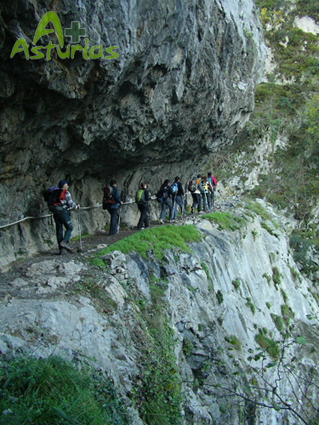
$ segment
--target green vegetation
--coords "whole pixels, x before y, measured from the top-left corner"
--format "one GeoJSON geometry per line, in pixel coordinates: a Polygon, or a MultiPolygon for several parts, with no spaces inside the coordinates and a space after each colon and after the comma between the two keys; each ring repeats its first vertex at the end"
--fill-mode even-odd
{"type": "Polygon", "coordinates": [[[105,313],[111,313],[115,311],[117,307],[116,303],[110,298],[102,282],[97,282],[93,277],[90,279],[84,279],[74,284],[70,290],[71,293],[79,294],[83,295],[87,295],[94,299],[94,304],[97,310],[101,310],[105,313]]]}
{"type": "Polygon", "coordinates": [[[293,319],[295,315],[291,308],[285,304],[284,303],[281,307],[281,309],[282,317],[286,326],[289,326],[290,322],[290,319],[293,319]]]}
{"type": "Polygon", "coordinates": [[[235,279],[232,281],[232,283],[236,290],[238,290],[241,284],[241,282],[239,278],[235,279]]]}
{"type": "Polygon", "coordinates": [[[224,298],[222,293],[219,289],[216,294],[217,299],[219,304],[221,304],[223,302],[224,298]]]}
{"type": "Polygon", "coordinates": [[[255,336],[255,340],[259,345],[262,348],[274,359],[278,359],[280,352],[278,344],[274,341],[266,336],[263,330],[259,330],[259,333],[255,336]]]}
{"type": "MultiPolygon", "coordinates": [[[[79,240],[80,238],[80,236],[74,236],[76,237],[72,237],[71,240],[71,241],[75,242],[79,240]]],[[[89,234],[87,233],[83,234],[81,236],[82,240],[84,238],[86,238],[92,235],[89,234]]]]}
{"type": "Polygon", "coordinates": [[[229,213],[228,213],[217,212],[219,211],[207,214],[204,214],[202,217],[208,220],[217,224],[218,224],[218,229],[221,230],[228,230],[233,231],[238,230],[242,228],[245,222],[246,221],[242,218],[237,216],[229,213]]]}
{"type": "Polygon", "coordinates": [[[247,297],[246,299],[247,303],[246,301],[246,306],[249,307],[253,314],[255,314],[256,309],[255,306],[252,301],[250,297],[247,297]]]}
{"type": "Polygon", "coordinates": [[[278,290],[278,285],[282,284],[281,283],[281,274],[278,268],[277,267],[273,267],[272,269],[273,275],[272,274],[272,279],[277,290],[278,290]]]}
{"type": "Polygon", "coordinates": [[[319,237],[318,230],[312,229],[309,225],[308,229],[296,230],[291,234],[290,239],[290,245],[293,250],[293,256],[295,261],[301,263],[303,266],[302,273],[311,279],[319,270],[318,265],[312,261],[309,257],[309,253],[312,251],[319,254],[319,237]]]}
{"type": "Polygon", "coordinates": [[[226,336],[225,339],[228,343],[232,345],[237,351],[241,351],[242,346],[241,343],[237,337],[233,335],[229,336],[226,336]]]}
{"type": "Polygon", "coordinates": [[[152,229],[148,229],[141,232],[136,233],[113,244],[109,247],[103,249],[92,258],[92,264],[103,267],[105,267],[104,263],[101,257],[106,254],[116,250],[126,253],[134,251],[146,258],[149,251],[151,249],[157,259],[162,259],[166,249],[178,248],[184,251],[190,251],[189,247],[185,244],[193,242],[197,242],[201,239],[199,231],[192,225],[178,226],[168,225],[152,229]]]}
{"type": "Polygon", "coordinates": [[[0,360],[2,385],[0,403],[1,418],[0,423],[8,425],[23,424],[33,424],[37,425],[50,424],[65,424],[98,425],[129,424],[128,417],[123,405],[117,395],[112,382],[91,368],[79,369],[61,358],[57,357],[50,357],[45,359],[30,357],[15,357],[1,356],[0,360]]]}
{"type": "Polygon", "coordinates": [[[270,284],[272,279],[271,278],[267,273],[264,273],[262,277],[264,277],[267,281],[268,284],[270,284]]]}
{"type": "Polygon", "coordinates": [[[272,308],[271,307],[271,304],[268,302],[265,303],[268,309],[272,308]]]}
{"type": "Polygon", "coordinates": [[[201,265],[206,274],[208,280],[210,279],[210,275],[208,267],[206,263],[205,262],[201,262],[201,265]]]}
{"type": "Polygon", "coordinates": [[[273,320],[276,327],[279,332],[282,332],[284,329],[284,323],[283,319],[279,316],[274,314],[271,314],[272,320],[273,320]]]}
{"type": "Polygon", "coordinates": [[[191,352],[194,347],[193,343],[189,340],[185,338],[183,341],[183,351],[185,355],[185,356],[189,356],[191,353],[191,352]]]}
{"type": "MultiPolygon", "coordinates": [[[[181,420],[180,407],[181,401],[181,397],[180,379],[176,365],[176,359],[174,353],[175,344],[173,331],[169,325],[166,308],[166,304],[163,299],[166,283],[161,281],[157,281],[150,286],[152,303],[144,307],[143,314],[139,323],[138,329],[134,330],[134,337],[139,354],[138,363],[140,367],[140,376],[135,386],[131,392],[132,399],[139,411],[144,423],[157,425],[175,425],[180,424],[181,420]]],[[[191,347],[191,342],[185,349],[190,353],[191,347]]]]}
{"type": "MultiPolygon", "coordinates": [[[[236,174],[243,181],[256,164],[257,159],[253,159],[242,167],[242,162],[238,161],[238,144],[246,154],[248,158],[259,149],[259,144],[267,143],[268,149],[260,160],[268,163],[269,171],[258,176],[258,185],[251,191],[245,193],[250,199],[261,198],[293,215],[300,223],[297,234],[292,235],[291,241],[297,250],[294,254],[295,260],[301,262],[303,266],[302,272],[315,281],[318,268],[305,254],[306,250],[315,248],[318,253],[319,230],[317,225],[311,228],[310,221],[312,208],[317,204],[319,192],[319,52],[318,35],[303,30],[297,26],[297,20],[306,16],[319,22],[319,4],[317,0],[297,0],[293,2],[286,0],[254,0],[258,7],[267,45],[272,56],[272,68],[267,75],[267,80],[257,86],[255,92],[255,109],[244,131],[235,141],[232,149],[215,156],[214,165],[219,171],[219,179],[224,180],[236,174]]],[[[264,228],[276,236],[264,217],[264,228]]]]}

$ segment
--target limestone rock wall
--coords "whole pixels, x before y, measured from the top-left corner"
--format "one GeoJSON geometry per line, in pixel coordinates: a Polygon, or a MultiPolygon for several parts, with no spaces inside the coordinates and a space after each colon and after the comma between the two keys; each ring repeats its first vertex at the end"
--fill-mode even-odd
{"type": "MultiPolygon", "coordinates": [[[[310,291],[310,283],[300,275],[289,251],[281,219],[268,208],[268,212],[279,225],[278,229],[272,228],[272,221],[267,222],[268,227],[262,226],[260,217],[237,208],[237,213],[247,218],[239,231],[222,231],[207,221],[201,220],[196,224],[202,235],[202,241],[190,245],[191,252],[167,251],[163,262],[159,263],[151,253],[146,260],[135,253],[124,255],[118,251],[103,257],[108,268],[103,272],[92,269],[85,261],[75,260],[66,264],[59,259],[39,261],[8,282],[8,287],[17,289],[14,298],[7,296],[1,301],[0,328],[0,351],[5,352],[16,349],[42,356],[54,353],[72,360],[74,356],[91,358],[112,377],[118,389],[130,404],[128,397],[142,373],[142,366],[139,360],[139,332],[143,336],[141,321],[143,304],[152,306],[151,287],[155,280],[167,282],[164,301],[167,306],[170,326],[174,329],[176,363],[182,384],[184,399],[182,408],[185,424],[239,424],[244,415],[246,423],[296,423],[294,417],[284,410],[270,408],[260,409],[247,401],[240,406],[230,392],[220,390],[224,387],[272,406],[272,395],[255,391],[245,393],[244,385],[265,387],[267,381],[278,387],[276,391],[299,413],[312,415],[306,396],[317,406],[318,395],[309,381],[309,374],[318,362],[318,306],[310,291]],[[263,350],[254,339],[262,330],[269,339],[283,341],[279,326],[273,318],[281,319],[282,332],[287,332],[286,344],[299,336],[305,339],[304,345],[287,344],[280,366],[268,368],[273,359],[265,350],[265,358],[259,354],[263,350]],[[102,284],[109,300],[102,293],[95,301],[86,295],[69,297],[58,294],[74,291],[86,282],[102,284]],[[281,370],[285,364],[295,369],[290,376],[281,370]],[[300,380],[289,379],[296,372],[300,380]],[[281,275],[275,280],[276,268],[281,275]]],[[[132,423],[141,423],[136,410],[132,409],[132,423]]]]}
{"type": "MultiPolygon", "coordinates": [[[[105,181],[115,176],[119,181],[124,198],[135,193],[140,180],[147,180],[155,191],[164,177],[173,178],[178,172],[184,180],[201,168],[213,152],[230,143],[248,119],[253,107],[254,87],[263,75],[265,48],[258,16],[252,0],[237,1],[233,0],[187,0],[156,2],[150,0],[82,1],[65,0],[50,2],[43,0],[24,0],[17,2],[1,1],[0,18],[0,54],[1,62],[0,95],[1,111],[0,222],[5,223],[27,215],[35,215],[45,208],[40,193],[46,186],[55,184],[62,178],[67,178],[72,184],[73,194],[79,203],[86,206],[95,204],[105,181]],[[73,58],[61,59],[56,48],[52,48],[47,59],[32,59],[31,49],[38,46],[58,45],[58,38],[51,23],[45,28],[52,33],[44,35],[33,45],[36,29],[42,18],[49,11],[56,13],[63,31],[70,28],[72,22],[78,22],[80,27],[86,31],[86,38],[80,38],[78,43],[88,53],[93,46],[102,46],[104,54],[107,48],[116,46],[117,59],[84,59],[82,51],[76,51],[73,58]],[[19,39],[23,39],[30,55],[29,61],[22,47],[10,58],[14,44],[19,39]]],[[[73,40],[65,35],[63,53],[73,40]]],[[[14,241],[19,235],[10,231],[10,236],[14,241]]],[[[91,53],[98,55],[99,48],[91,53]]],[[[38,227],[35,233],[43,233],[38,227]]],[[[92,230],[89,220],[86,225],[92,230]]]]}

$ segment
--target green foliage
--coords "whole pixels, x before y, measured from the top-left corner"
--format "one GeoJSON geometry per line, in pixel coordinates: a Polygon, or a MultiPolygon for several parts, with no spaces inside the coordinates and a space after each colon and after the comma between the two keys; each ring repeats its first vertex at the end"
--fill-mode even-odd
{"type": "Polygon", "coordinates": [[[2,356],[0,360],[1,368],[1,379],[2,385],[0,401],[0,410],[2,414],[0,421],[1,424],[11,425],[32,423],[36,425],[51,424],[74,424],[89,425],[128,424],[127,414],[110,380],[106,379],[97,372],[88,368],[80,370],[61,358],[53,356],[46,359],[27,357],[13,357],[2,356]],[[3,415],[4,410],[10,413],[3,415]]]}
{"type": "Polygon", "coordinates": [[[248,298],[247,296],[246,301],[247,299],[246,306],[250,308],[253,314],[255,314],[256,309],[255,306],[252,302],[251,298],[249,296],[248,298]]]}
{"type": "MultiPolygon", "coordinates": [[[[134,332],[134,339],[138,348],[139,357],[138,362],[140,369],[140,376],[135,386],[131,392],[132,399],[139,411],[144,423],[157,425],[178,425],[181,421],[180,407],[181,401],[181,396],[180,379],[176,365],[176,359],[174,353],[175,343],[173,330],[169,325],[166,309],[167,305],[163,299],[166,287],[166,283],[158,280],[154,280],[150,287],[152,303],[150,305],[144,306],[138,328],[134,332]]],[[[190,349],[190,345],[186,348],[190,349]]]]}
{"type": "Polygon", "coordinates": [[[265,303],[268,309],[272,308],[271,307],[271,304],[268,302],[265,303]]]}
{"type": "Polygon", "coordinates": [[[217,224],[218,224],[218,229],[221,230],[228,230],[233,231],[241,229],[245,221],[243,218],[233,215],[229,213],[223,213],[218,211],[212,213],[206,214],[205,213],[202,217],[208,220],[217,224]]]}
{"type": "Polygon", "coordinates": [[[218,290],[216,294],[217,299],[219,304],[221,304],[223,301],[224,300],[222,292],[219,290],[218,290]]]}
{"type": "Polygon", "coordinates": [[[299,16],[310,16],[314,18],[318,23],[319,19],[319,4],[317,0],[297,0],[296,4],[297,12],[299,16]]]}
{"type": "Polygon", "coordinates": [[[288,299],[288,297],[286,293],[283,289],[281,289],[281,293],[283,297],[285,303],[287,303],[288,299]]]}
{"type": "Polygon", "coordinates": [[[235,279],[232,281],[232,283],[236,290],[238,290],[241,284],[241,282],[239,278],[235,279]]]}
{"type": "Polygon", "coordinates": [[[271,221],[275,229],[278,229],[279,227],[278,223],[274,220],[273,220],[271,215],[259,202],[249,201],[249,199],[246,203],[245,207],[250,211],[251,211],[257,214],[265,221],[271,221]]]}
{"type": "Polygon", "coordinates": [[[282,306],[281,304],[281,309],[282,317],[286,326],[289,326],[290,322],[290,319],[293,319],[295,315],[291,308],[285,304],[283,304],[282,306]]]}
{"type": "Polygon", "coordinates": [[[146,259],[149,249],[153,251],[157,259],[162,259],[166,249],[178,248],[184,251],[190,251],[189,247],[185,244],[200,241],[200,232],[192,225],[178,226],[168,225],[152,229],[148,229],[134,234],[115,243],[109,247],[105,248],[95,255],[91,261],[95,265],[101,265],[105,263],[101,260],[101,256],[116,250],[126,253],[134,251],[146,259]]]}
{"type": "Polygon", "coordinates": [[[267,281],[268,284],[270,284],[272,279],[271,278],[267,273],[264,273],[262,277],[264,277],[267,281]]]}
{"type": "Polygon", "coordinates": [[[210,279],[210,275],[208,267],[206,263],[205,262],[201,262],[201,265],[206,274],[208,280],[210,279]]]}
{"type": "Polygon", "coordinates": [[[84,279],[77,282],[73,285],[71,289],[71,293],[79,294],[89,296],[94,299],[95,307],[100,310],[106,313],[111,313],[115,311],[117,307],[116,303],[110,298],[107,291],[105,290],[104,283],[98,282],[92,277],[91,279],[84,279]]]}
{"type": "Polygon", "coordinates": [[[233,335],[229,336],[226,336],[225,339],[228,343],[232,345],[237,351],[241,351],[242,346],[241,343],[237,337],[233,335]]]}
{"type": "Polygon", "coordinates": [[[190,355],[192,350],[194,347],[193,343],[189,340],[186,338],[184,338],[183,343],[183,351],[185,355],[185,356],[189,356],[190,355]]]}
{"type": "Polygon", "coordinates": [[[263,332],[260,330],[258,334],[255,337],[255,341],[258,343],[260,347],[264,349],[272,358],[277,359],[279,358],[280,351],[279,347],[277,343],[271,339],[265,336],[263,332]]]}
{"type": "MultiPolygon", "coordinates": [[[[292,5],[291,1],[258,0],[257,3],[261,11],[261,19],[265,32],[266,43],[271,49],[275,66],[273,73],[268,76],[268,81],[258,85],[255,92],[255,110],[247,126],[245,135],[242,136],[247,146],[252,145],[260,138],[267,138],[273,147],[268,159],[272,171],[264,175],[260,175],[258,179],[259,186],[252,190],[248,196],[263,198],[282,209],[288,208],[295,213],[295,217],[299,220],[303,220],[309,213],[319,193],[319,178],[315,168],[319,166],[319,145],[318,141],[319,127],[319,79],[318,36],[302,30],[295,25],[295,17],[310,16],[318,21],[318,0],[298,0],[292,5]],[[278,138],[283,139],[282,135],[286,141],[284,149],[274,145],[278,138]],[[286,80],[290,83],[281,83],[286,80]]],[[[229,165],[233,170],[234,161],[233,155],[229,161],[229,165]]]]}
{"type": "Polygon", "coordinates": [[[273,320],[276,327],[278,331],[282,332],[284,329],[284,323],[283,319],[279,316],[274,314],[271,314],[272,320],[273,320]]]}
{"type": "Polygon", "coordinates": [[[293,255],[295,262],[303,264],[303,267],[301,273],[309,277],[316,273],[319,269],[318,265],[309,259],[308,253],[313,249],[318,252],[319,250],[318,236],[317,232],[310,232],[306,230],[295,230],[290,237],[290,245],[293,250],[293,255]]]}
{"type": "Polygon", "coordinates": [[[273,275],[272,274],[272,279],[276,288],[277,289],[278,289],[277,286],[281,284],[281,274],[278,268],[277,267],[273,267],[272,269],[273,275]]]}

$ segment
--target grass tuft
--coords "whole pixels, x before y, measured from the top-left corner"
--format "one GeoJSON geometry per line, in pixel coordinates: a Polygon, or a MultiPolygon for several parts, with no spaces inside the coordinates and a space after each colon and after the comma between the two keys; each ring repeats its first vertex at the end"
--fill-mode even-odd
{"type": "Polygon", "coordinates": [[[93,257],[92,262],[95,265],[102,265],[103,261],[101,259],[102,256],[116,250],[120,251],[125,254],[133,251],[138,253],[144,258],[146,258],[149,251],[151,249],[157,259],[163,259],[165,249],[179,248],[183,251],[191,252],[187,244],[188,243],[201,241],[201,237],[199,231],[192,225],[178,226],[169,225],[141,231],[123,239],[100,251],[93,257]]]}

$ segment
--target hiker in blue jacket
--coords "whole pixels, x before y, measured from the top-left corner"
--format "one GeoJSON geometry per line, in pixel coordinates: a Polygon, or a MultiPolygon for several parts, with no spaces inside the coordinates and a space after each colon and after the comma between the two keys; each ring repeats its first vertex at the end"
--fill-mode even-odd
{"type": "Polygon", "coordinates": [[[118,230],[117,221],[118,223],[118,211],[120,207],[122,204],[119,191],[118,190],[116,186],[117,184],[116,179],[115,181],[114,179],[110,181],[110,185],[112,190],[112,194],[111,197],[112,199],[108,208],[108,210],[111,215],[110,227],[109,234],[110,236],[116,234],[117,234],[118,230]]]}

